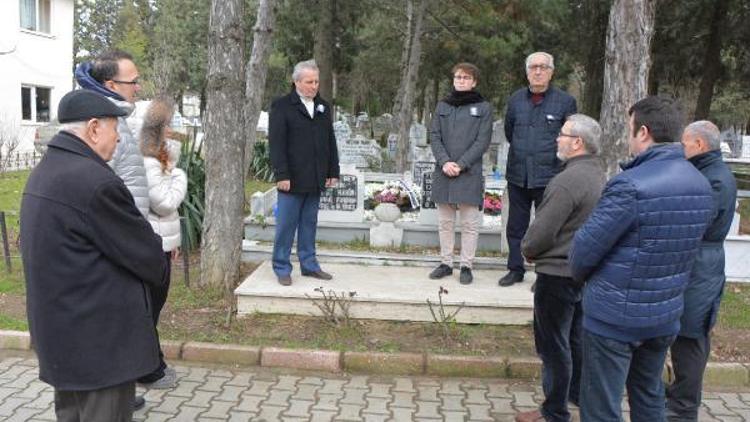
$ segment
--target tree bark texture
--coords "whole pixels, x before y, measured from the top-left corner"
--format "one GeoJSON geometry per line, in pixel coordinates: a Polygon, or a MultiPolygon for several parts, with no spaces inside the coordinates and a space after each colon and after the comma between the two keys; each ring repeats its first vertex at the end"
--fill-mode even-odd
{"type": "Polygon", "coordinates": [[[244,59],[243,48],[244,34],[242,21],[244,0],[212,0],[209,24],[207,84],[207,106],[204,119],[206,180],[205,209],[201,250],[201,285],[222,285],[228,290],[234,287],[238,281],[242,236],[242,215],[244,199],[244,179],[243,164],[245,140],[243,112],[244,92],[244,59]]]}
{"type": "Polygon", "coordinates": [[[709,38],[707,43],[703,62],[704,66],[696,107],[694,114],[694,120],[703,120],[708,118],[714,91],[715,85],[720,76],[722,68],[721,58],[723,22],[727,13],[729,0],[716,0],[714,3],[714,12],[711,21],[709,38]]]}
{"type": "Polygon", "coordinates": [[[655,0],[615,0],[610,11],[606,44],[603,99],[600,120],[603,132],[602,143],[602,157],[605,162],[607,171],[610,176],[617,172],[618,162],[628,156],[628,145],[629,133],[627,111],[633,104],[647,95],[647,81],[651,62],[649,57],[651,40],[654,32],[655,0]]]}
{"type": "Polygon", "coordinates": [[[405,172],[408,168],[409,138],[409,132],[412,121],[413,107],[414,100],[421,59],[421,38],[423,30],[423,22],[427,4],[427,0],[419,0],[415,7],[414,24],[414,29],[411,42],[407,71],[405,74],[406,82],[400,111],[398,115],[398,133],[399,137],[396,160],[398,172],[405,172]]]}
{"type": "Polygon", "coordinates": [[[268,63],[272,49],[273,33],[275,24],[276,0],[259,0],[256,23],[253,29],[254,33],[251,57],[247,65],[245,79],[245,95],[246,99],[244,111],[245,121],[245,144],[244,175],[248,173],[253,157],[253,151],[257,133],[256,129],[262,106],[261,102],[263,98],[267,75],[268,63]]]}
{"type": "Polygon", "coordinates": [[[401,77],[399,87],[397,91],[393,106],[392,113],[394,117],[393,123],[394,127],[394,132],[398,127],[398,116],[400,115],[404,94],[406,89],[407,75],[409,60],[409,56],[411,49],[411,44],[413,37],[414,5],[414,0],[406,0],[406,20],[404,40],[400,63],[401,77]]]}
{"type": "Polygon", "coordinates": [[[605,45],[605,41],[607,33],[607,23],[610,4],[610,0],[588,0],[583,3],[584,11],[584,22],[590,22],[589,31],[586,31],[589,48],[586,57],[585,67],[586,83],[584,88],[582,106],[582,112],[587,115],[592,116],[596,116],[600,115],[601,110],[603,86],[605,45]]]}
{"type": "Polygon", "coordinates": [[[334,52],[335,38],[334,34],[335,28],[334,24],[335,4],[335,0],[320,0],[319,5],[319,18],[315,29],[314,56],[320,71],[319,78],[320,83],[319,88],[319,92],[322,97],[333,104],[333,72],[334,52]]]}

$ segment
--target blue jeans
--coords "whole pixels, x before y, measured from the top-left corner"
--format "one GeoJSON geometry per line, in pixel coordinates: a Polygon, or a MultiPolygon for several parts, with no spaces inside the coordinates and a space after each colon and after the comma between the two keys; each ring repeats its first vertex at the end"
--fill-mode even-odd
{"type": "Polygon", "coordinates": [[[623,391],[627,387],[631,422],[661,422],[665,420],[665,403],[664,388],[661,376],[667,351],[674,340],[676,336],[662,336],[634,342],[625,342],[593,334],[584,328],[583,341],[583,359],[580,404],[582,422],[618,422],[622,421],[621,406],[623,391]]]}
{"type": "Polygon", "coordinates": [[[297,252],[302,272],[315,272],[321,269],[316,257],[315,244],[320,194],[318,192],[312,193],[292,193],[278,192],[277,211],[272,262],[273,270],[277,276],[289,276],[292,271],[290,256],[296,232],[297,238],[297,252]]]}
{"type": "Polygon", "coordinates": [[[542,383],[545,399],[540,410],[547,422],[567,422],[572,419],[567,405],[568,401],[579,404],[581,361],[582,307],[581,308],[582,292],[581,287],[576,286],[571,278],[537,273],[536,286],[534,294],[534,333],[536,350],[543,363],[542,376],[542,383]]]}

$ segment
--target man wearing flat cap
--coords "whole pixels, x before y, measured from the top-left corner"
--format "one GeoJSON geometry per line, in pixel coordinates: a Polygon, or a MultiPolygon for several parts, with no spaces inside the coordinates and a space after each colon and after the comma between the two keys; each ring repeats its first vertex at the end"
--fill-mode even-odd
{"type": "Polygon", "coordinates": [[[31,338],[39,359],[39,378],[54,387],[57,421],[97,421],[128,422],[132,420],[135,380],[159,366],[157,337],[151,316],[149,287],[164,283],[166,263],[159,238],[134,204],[131,194],[122,181],[107,164],[112,157],[118,142],[117,118],[125,113],[100,94],[86,89],[67,93],[59,102],[58,119],[64,127],[51,141],[44,157],[31,173],[24,192],[21,207],[21,250],[26,280],[27,308],[31,338]]]}

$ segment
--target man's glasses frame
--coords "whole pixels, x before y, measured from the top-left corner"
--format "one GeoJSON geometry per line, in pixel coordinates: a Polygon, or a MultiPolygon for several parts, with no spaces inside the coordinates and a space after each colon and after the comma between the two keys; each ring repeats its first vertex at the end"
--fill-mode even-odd
{"type": "Polygon", "coordinates": [[[137,78],[131,81],[112,80],[112,82],[120,84],[131,85],[139,85],[140,83],[140,82],[139,78],[137,78]]]}

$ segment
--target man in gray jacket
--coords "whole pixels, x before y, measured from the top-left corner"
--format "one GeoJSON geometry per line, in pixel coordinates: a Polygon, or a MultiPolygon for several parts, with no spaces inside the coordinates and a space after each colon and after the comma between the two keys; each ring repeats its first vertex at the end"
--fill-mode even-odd
{"type": "Polygon", "coordinates": [[[575,114],[568,117],[557,137],[557,157],[563,164],[563,170],[549,182],[534,220],[522,241],[521,250],[526,259],[536,264],[537,281],[534,296],[534,329],[536,349],[543,363],[542,384],[546,398],[540,409],[519,414],[516,421],[569,421],[568,401],[578,403],[581,361],[582,284],[573,281],[568,264],[568,255],[575,232],[586,220],[598,201],[606,181],[606,177],[599,158],[601,129],[596,120],[581,114],[575,114]]]}

